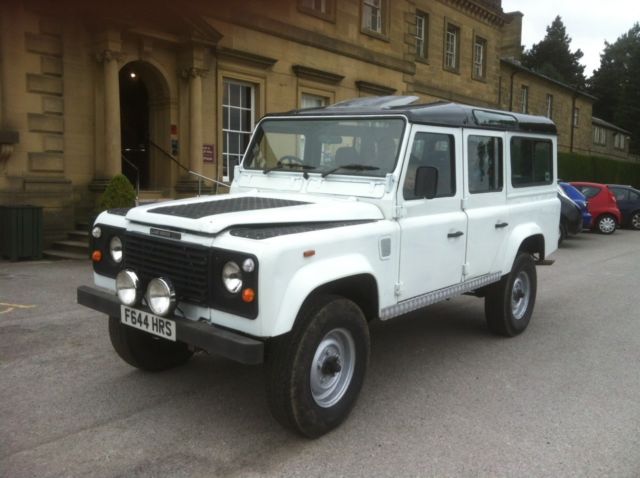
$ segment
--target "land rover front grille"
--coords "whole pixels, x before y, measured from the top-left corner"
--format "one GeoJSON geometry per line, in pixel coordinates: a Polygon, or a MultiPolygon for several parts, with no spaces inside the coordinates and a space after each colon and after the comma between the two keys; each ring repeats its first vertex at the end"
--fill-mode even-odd
{"type": "Polygon", "coordinates": [[[124,267],[132,269],[138,274],[145,289],[150,280],[157,277],[169,278],[174,286],[178,300],[183,300],[203,305],[207,304],[209,287],[208,280],[209,249],[203,246],[172,240],[151,237],[137,233],[127,233],[125,237],[124,252],[124,267]]]}

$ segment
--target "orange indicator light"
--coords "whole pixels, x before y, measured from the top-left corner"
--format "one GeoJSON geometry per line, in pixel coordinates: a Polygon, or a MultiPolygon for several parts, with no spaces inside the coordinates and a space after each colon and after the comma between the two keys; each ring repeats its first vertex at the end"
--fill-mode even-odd
{"type": "Polygon", "coordinates": [[[308,250],[303,252],[303,257],[307,258],[310,257],[314,256],[316,252],[315,250],[308,250]]]}
{"type": "Polygon", "coordinates": [[[93,262],[100,262],[102,259],[102,252],[99,250],[94,250],[91,256],[93,262]]]}
{"type": "Polygon", "coordinates": [[[252,303],[255,299],[255,292],[252,288],[247,288],[242,291],[242,300],[247,303],[252,303]]]}

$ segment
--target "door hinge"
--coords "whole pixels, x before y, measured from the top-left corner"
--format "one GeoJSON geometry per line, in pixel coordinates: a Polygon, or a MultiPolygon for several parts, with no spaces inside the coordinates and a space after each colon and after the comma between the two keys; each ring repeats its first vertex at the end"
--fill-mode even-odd
{"type": "Polygon", "coordinates": [[[404,216],[404,210],[405,210],[404,206],[400,205],[395,205],[393,209],[393,218],[395,219],[400,218],[404,216]]]}
{"type": "Polygon", "coordinates": [[[461,209],[463,210],[467,209],[468,205],[468,198],[464,198],[462,199],[461,200],[461,209]]]}
{"type": "Polygon", "coordinates": [[[468,263],[464,263],[462,266],[462,274],[463,276],[467,276],[469,273],[469,265],[468,263]]]}
{"type": "Polygon", "coordinates": [[[401,296],[402,292],[402,287],[403,283],[401,282],[396,282],[394,286],[394,293],[396,297],[397,297],[401,296]]]}

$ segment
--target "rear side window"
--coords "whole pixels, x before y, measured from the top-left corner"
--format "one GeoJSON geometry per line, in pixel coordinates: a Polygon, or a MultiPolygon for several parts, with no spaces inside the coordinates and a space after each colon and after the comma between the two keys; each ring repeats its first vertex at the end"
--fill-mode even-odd
{"type": "Polygon", "coordinates": [[[593,186],[581,186],[580,188],[582,193],[584,194],[587,199],[590,199],[594,197],[600,192],[600,188],[593,186]]]}
{"type": "Polygon", "coordinates": [[[614,194],[617,201],[627,200],[629,197],[629,191],[625,189],[619,188],[609,188],[614,194]]]}
{"type": "Polygon", "coordinates": [[[639,193],[634,191],[630,191],[629,194],[629,199],[633,201],[639,201],[640,199],[640,195],[639,193]]]}
{"type": "Polygon", "coordinates": [[[467,158],[469,193],[481,193],[499,191],[503,190],[503,150],[501,138],[470,135],[468,138],[468,151],[467,158]]]}
{"type": "Polygon", "coordinates": [[[455,144],[453,135],[435,133],[417,133],[414,140],[403,190],[404,200],[421,199],[415,196],[415,180],[416,172],[419,167],[427,166],[436,168],[438,172],[438,178],[436,198],[454,196],[456,192],[455,169],[455,144]]]}
{"type": "Polygon", "coordinates": [[[553,150],[551,141],[533,138],[513,137],[511,140],[511,179],[513,187],[524,187],[551,184],[553,180],[553,150]]]}

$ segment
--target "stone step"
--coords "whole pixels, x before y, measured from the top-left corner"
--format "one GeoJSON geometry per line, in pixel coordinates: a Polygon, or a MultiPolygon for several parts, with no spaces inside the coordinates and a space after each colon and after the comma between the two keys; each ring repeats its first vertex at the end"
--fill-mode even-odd
{"type": "Polygon", "coordinates": [[[61,251],[85,254],[85,258],[88,256],[88,252],[89,246],[88,241],[66,240],[57,241],[52,244],[52,249],[61,251]]]}
{"type": "Polygon", "coordinates": [[[52,249],[48,249],[43,251],[43,256],[50,259],[65,260],[87,260],[89,259],[87,254],[83,254],[52,249]]]}
{"type": "Polygon", "coordinates": [[[88,244],[89,238],[89,232],[86,230],[75,230],[73,231],[69,231],[68,230],[67,235],[71,240],[82,241],[86,241],[88,244]]]}

